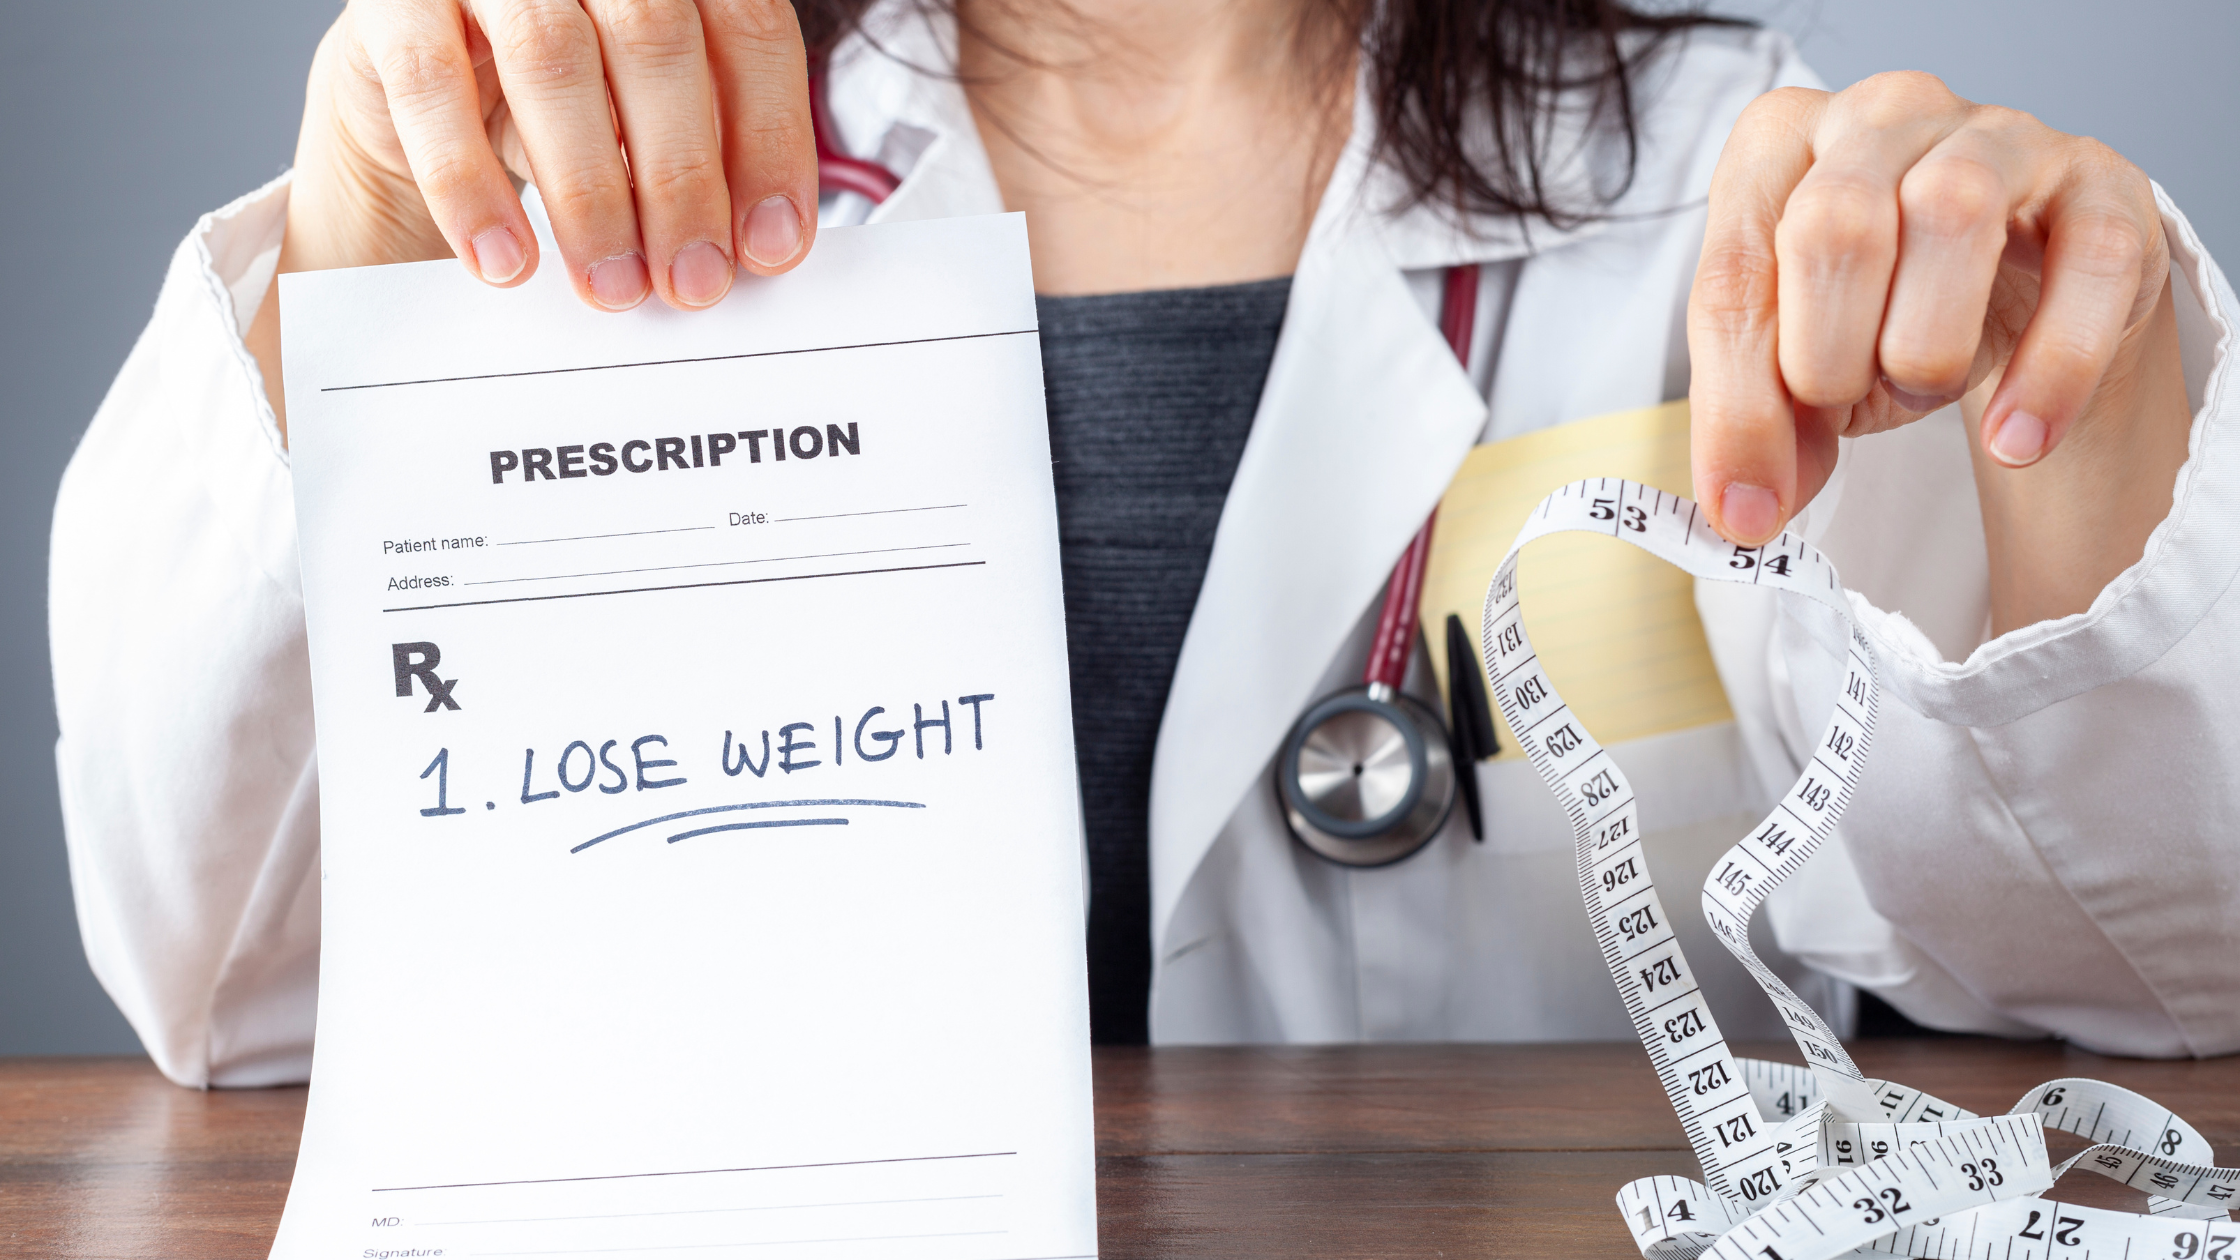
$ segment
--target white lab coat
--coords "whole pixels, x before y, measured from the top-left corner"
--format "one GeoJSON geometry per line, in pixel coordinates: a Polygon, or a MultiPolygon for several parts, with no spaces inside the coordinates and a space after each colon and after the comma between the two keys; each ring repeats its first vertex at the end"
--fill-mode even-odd
{"type": "MultiPolygon", "coordinates": [[[[1226,506],[1166,709],[1153,778],[1154,1038],[1160,1042],[1626,1038],[1632,1034],[1582,916],[1565,822],[1525,762],[1481,767],[1490,837],[1475,845],[1458,820],[1413,860],[1367,872],[1324,865],[1286,838],[1268,783],[1273,750],[1302,705],[1359,677],[1369,612],[1391,565],[1473,443],[1682,396],[1688,382],[1682,316],[1716,154],[1738,111],[1766,88],[1812,80],[1779,35],[1700,32],[1645,82],[1641,165],[1613,218],[1569,229],[1486,218],[1464,232],[1426,211],[1398,213],[1363,111],[1310,231],[1258,415],[1226,506]],[[1471,371],[1457,367],[1430,319],[1441,269],[1487,263],[1471,371]]],[[[2240,449],[2232,331],[2240,304],[2177,210],[2165,201],[2194,428],[2170,517],[2089,612],[1987,640],[1987,559],[1958,415],[1857,443],[1805,527],[1842,568],[1890,689],[1863,786],[1837,845],[1769,905],[1763,952],[1840,1023],[1852,984],[1935,1026],[2058,1037],[2110,1052],[2182,1056],[2240,1049],[2239,694],[2225,653],[2240,642],[2240,449]]],[[[318,951],[318,787],[288,459],[242,339],[272,270],[288,197],[285,178],[203,219],[177,253],[153,316],[65,474],[53,531],[51,626],[61,727],[58,763],[80,922],[92,965],[167,1075],[193,1085],[300,1080],[308,1070],[318,951]]],[[[1614,748],[1640,794],[1651,862],[1670,906],[1687,908],[1708,865],[1794,777],[1833,692],[1831,659],[1760,592],[1703,588],[1698,603],[1737,720],[1614,748]]],[[[997,212],[1003,205],[960,92],[855,45],[836,60],[830,98],[845,141],[906,176],[876,220],[997,212]]],[[[1699,923],[1682,936],[1729,1035],[1779,1035],[1770,1008],[1699,923]]],[[[884,41],[910,61],[940,63],[948,32],[914,18],[885,17],[884,41]]],[[[1610,170],[1592,146],[1563,146],[1572,186],[1610,170]]]]}

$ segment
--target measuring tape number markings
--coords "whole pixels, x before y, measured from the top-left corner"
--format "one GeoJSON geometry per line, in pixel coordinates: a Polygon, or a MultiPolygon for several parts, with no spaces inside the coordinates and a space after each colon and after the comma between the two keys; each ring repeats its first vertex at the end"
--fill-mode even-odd
{"type": "Polygon", "coordinates": [[[1617,1204],[1649,1260],[1818,1260],[1850,1253],[2002,1260],[2098,1255],[2240,1260],[2240,1239],[2228,1213],[2240,1191],[2240,1169],[2214,1167],[2211,1145],[2187,1123],[2140,1094],[2098,1081],[2067,1078],[2036,1087],[2004,1117],[1981,1117],[1921,1091],[1864,1077],[1823,1019],[1754,954],[1747,931],[1758,906],[1825,844],[1853,796],[1875,731],[1879,699],[1873,647],[1853,622],[1848,597],[1832,564],[1789,532],[1755,549],[1719,537],[1692,501],[1616,478],[1579,481],[1551,493],[1533,512],[1494,575],[1484,604],[1482,641],[1487,674],[1505,721],[1573,823],[1581,890],[1594,932],[1630,1017],[1704,1172],[1704,1180],[1652,1177],[1624,1186],[1617,1204]],[[1840,631],[1844,665],[1832,714],[1799,777],[1765,819],[1714,863],[1701,892],[1704,919],[1775,1005],[1808,1066],[1735,1058],[1720,1033],[1647,871],[1636,798],[1622,771],[1573,714],[1540,665],[1524,626],[1515,572],[1522,547],[1541,536],[1570,531],[1600,533],[1632,544],[1699,578],[1777,588],[1825,608],[1840,631]],[[2085,1208],[2035,1197],[2073,1167],[2096,1172],[2152,1194],[2147,1216],[2085,1208]],[[2046,1151],[2045,1128],[2075,1133],[2095,1144],[2056,1167],[2046,1151]]]}

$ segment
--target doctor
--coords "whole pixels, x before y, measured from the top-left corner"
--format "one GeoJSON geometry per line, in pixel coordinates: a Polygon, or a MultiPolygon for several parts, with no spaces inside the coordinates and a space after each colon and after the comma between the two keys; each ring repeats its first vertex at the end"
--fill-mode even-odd
{"type": "MultiPolygon", "coordinates": [[[[2174,205],[2116,153],[1905,74],[1826,94],[1781,37],[1588,0],[1126,0],[1078,5],[768,0],[354,0],[316,54],[294,172],[203,219],[177,253],[155,312],[65,476],[52,544],[60,776],[80,917],[92,965],[169,1076],[192,1085],[300,1080],[308,1069],[318,950],[318,787],[289,481],[275,272],[450,256],[500,288],[557,265],[594,307],[711,306],[745,273],[781,273],[867,202],[818,196],[804,45],[826,50],[833,140],[901,177],[872,220],[1025,210],[1043,314],[1077,693],[1113,722],[1080,735],[1091,828],[1093,1017],[1102,1040],[1615,1039],[1631,1035],[1579,908],[1566,828],[1524,763],[1479,766],[1489,839],[1473,844],[1459,818],[1413,859],[1374,871],[1327,865],[1287,837],[1268,778],[1279,739],[1307,702],[1358,677],[1383,579],[1473,444],[1685,395],[1692,401],[1695,493],[1724,535],[1755,544],[1795,521],[1842,567],[1891,687],[1872,767],[1838,845],[1770,906],[1769,956],[1841,1025],[1856,988],[1940,1028],[2065,1037],[2113,1053],[2198,1056],[2240,1050],[2240,709],[2229,656],[2240,639],[2240,404],[2233,293],[2174,205]],[[1471,354],[1457,367],[1432,319],[1445,268],[1482,268],[1471,354]],[[513,179],[535,184],[555,243],[541,244],[513,179]]],[[[1704,588],[1697,603],[1736,720],[1618,747],[1673,903],[1796,775],[1832,663],[1775,605],[1704,588]]],[[[1701,930],[1686,939],[1730,1035],[1774,1035],[1771,1010],[1701,930]]]]}

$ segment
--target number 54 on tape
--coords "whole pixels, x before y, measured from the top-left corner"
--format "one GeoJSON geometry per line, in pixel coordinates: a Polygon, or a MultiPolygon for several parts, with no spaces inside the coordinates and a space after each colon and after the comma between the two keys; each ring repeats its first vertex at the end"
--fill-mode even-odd
{"type": "Polygon", "coordinates": [[[1720,538],[1690,501],[1624,480],[1599,478],[1565,485],[1538,505],[1495,573],[1483,609],[1484,666],[1505,721],[1574,824],[1579,882],[1592,927],[1631,1019],[1699,1160],[1705,1180],[1653,1177],[1624,1186],[1617,1202],[1643,1254],[1651,1260],[1821,1260],[1854,1252],[1963,1260],[2104,1256],[2240,1260],[2230,1209],[2240,1188],[2240,1169],[2214,1167],[2210,1144],[2186,1122],[2135,1092],[2090,1079],[2059,1079],[2034,1088],[2004,1116],[1982,1117],[1915,1089],[1863,1077],[1827,1024],[1755,955],[1747,931],[1757,907],[1822,847],[1852,799],[1871,745],[1880,701],[1873,646],[1854,624],[1850,601],[1832,564],[1790,533],[1753,549],[1720,538]],[[1604,534],[1641,548],[1699,578],[1769,587],[1823,606],[1843,630],[1844,665],[1832,715],[1799,777],[1768,815],[1713,865],[1700,902],[1706,921],[1776,1006],[1808,1066],[1735,1058],[1717,1028],[1647,871],[1635,796],[1623,773],[1563,701],[1526,635],[1516,581],[1517,555],[1531,540],[1566,530],[1604,534]],[[2099,1173],[2151,1194],[2147,1215],[2084,1208],[2036,1197],[2072,1167],[2099,1173]],[[2094,1144],[2057,1166],[2047,1154],[2044,1129],[2069,1131],[2094,1144]]]}

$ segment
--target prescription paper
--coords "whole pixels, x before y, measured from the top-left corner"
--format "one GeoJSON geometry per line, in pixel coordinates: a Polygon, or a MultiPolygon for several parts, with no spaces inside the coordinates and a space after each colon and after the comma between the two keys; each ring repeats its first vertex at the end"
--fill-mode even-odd
{"type": "Polygon", "coordinates": [[[826,231],[798,271],[740,285],[715,311],[596,314],[569,294],[556,252],[521,290],[488,291],[448,261],[284,278],[285,363],[318,738],[324,875],[321,989],[310,1110],[275,1257],[662,1256],[994,1260],[1096,1253],[1079,820],[1047,435],[1024,222],[1012,215],[826,231]]]}
{"type": "MultiPolygon", "coordinates": [[[[1732,720],[1732,716],[1694,604],[1694,580],[1684,572],[1612,539],[1563,533],[1540,541],[1519,557],[1518,576],[1527,631],[1576,712],[1607,744],[1732,720]]],[[[1624,478],[1685,499],[1690,490],[1687,402],[1680,402],[1591,418],[1476,447],[1465,460],[1440,503],[1420,606],[1442,695],[1450,667],[1439,626],[1456,613],[1477,650],[1484,594],[1507,548],[1545,494],[1584,477],[1624,478]]],[[[1506,738],[1496,760],[1522,759],[1524,753],[1506,738]]]]}

